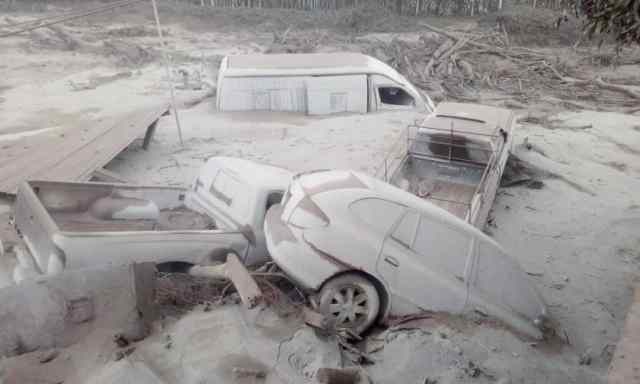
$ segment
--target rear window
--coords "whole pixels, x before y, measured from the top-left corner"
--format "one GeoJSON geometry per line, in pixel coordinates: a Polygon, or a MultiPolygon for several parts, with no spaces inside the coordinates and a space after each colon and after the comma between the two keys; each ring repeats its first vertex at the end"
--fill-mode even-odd
{"type": "Polygon", "coordinates": [[[209,191],[214,198],[216,200],[229,207],[229,212],[235,219],[243,219],[248,216],[249,204],[249,199],[247,193],[249,186],[244,183],[223,170],[219,170],[213,180],[209,191]]]}
{"type": "Polygon", "coordinates": [[[300,228],[314,228],[326,226],[329,224],[329,219],[319,207],[313,202],[309,196],[304,196],[293,210],[289,218],[288,222],[293,225],[300,228]]]}
{"type": "Polygon", "coordinates": [[[488,163],[493,152],[488,143],[470,139],[465,136],[454,134],[420,132],[417,136],[411,152],[420,153],[438,158],[454,161],[471,162],[483,164],[488,163]]]}
{"type": "Polygon", "coordinates": [[[351,203],[350,208],[354,215],[358,218],[365,224],[380,234],[386,234],[403,213],[405,208],[401,205],[388,201],[376,198],[365,198],[351,203]]]}

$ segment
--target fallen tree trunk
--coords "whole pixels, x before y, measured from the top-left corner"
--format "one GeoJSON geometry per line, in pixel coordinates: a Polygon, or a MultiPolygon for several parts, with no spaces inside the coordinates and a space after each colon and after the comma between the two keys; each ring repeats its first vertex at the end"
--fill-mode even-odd
{"type": "MultiPolygon", "coordinates": [[[[538,58],[544,58],[549,55],[524,47],[511,47],[507,49],[479,42],[472,40],[468,37],[466,37],[467,40],[466,45],[472,46],[483,49],[492,53],[505,55],[509,58],[514,55],[527,55],[534,56],[538,58]]],[[[439,28],[430,25],[423,22],[418,24],[432,31],[440,34],[456,42],[465,38],[439,28]]]]}
{"type": "Polygon", "coordinates": [[[632,89],[631,87],[627,86],[614,84],[605,82],[601,77],[597,77],[594,81],[596,85],[597,85],[601,88],[626,94],[631,97],[636,99],[640,99],[640,93],[632,89]]]}
{"type": "Polygon", "coordinates": [[[555,76],[563,82],[567,84],[576,85],[581,85],[594,84],[600,88],[610,90],[616,92],[622,93],[632,98],[636,99],[640,99],[640,92],[635,91],[631,87],[609,83],[605,82],[601,77],[597,77],[593,80],[589,79],[578,79],[566,76],[564,76],[556,69],[551,65],[545,62],[544,64],[550,69],[555,76]]]}
{"type": "Polygon", "coordinates": [[[460,40],[459,40],[448,50],[439,57],[437,59],[438,62],[443,62],[445,61],[458,50],[468,43],[470,39],[464,38],[460,40]]]}

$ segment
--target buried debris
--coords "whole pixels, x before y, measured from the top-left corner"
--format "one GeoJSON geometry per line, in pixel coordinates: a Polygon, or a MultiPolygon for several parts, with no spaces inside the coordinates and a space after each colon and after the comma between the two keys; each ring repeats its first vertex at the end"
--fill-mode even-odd
{"type": "Polygon", "coordinates": [[[50,362],[54,360],[60,355],[60,351],[57,349],[53,349],[44,352],[40,355],[39,360],[40,364],[45,364],[50,362]]]}
{"type": "Polygon", "coordinates": [[[324,367],[317,370],[316,377],[318,383],[325,384],[360,384],[371,383],[366,373],[359,367],[333,368],[326,368],[324,367]]]}
{"type": "MultiPolygon", "coordinates": [[[[146,336],[150,330],[150,324],[154,319],[155,312],[153,308],[155,299],[154,288],[155,266],[150,263],[116,267],[104,267],[66,272],[35,281],[25,281],[17,285],[3,288],[0,294],[0,316],[3,330],[0,334],[0,356],[8,357],[38,350],[67,347],[81,340],[96,329],[107,329],[120,330],[120,335],[115,341],[117,345],[124,344],[123,340],[137,340],[146,336]]],[[[40,361],[44,363],[55,358],[54,355],[43,356],[40,361]]]]}
{"type": "Polygon", "coordinates": [[[262,379],[266,378],[267,374],[264,370],[247,368],[243,367],[233,367],[232,372],[234,378],[239,379],[253,377],[251,378],[262,379]]]}
{"type": "Polygon", "coordinates": [[[261,303],[263,299],[263,295],[261,290],[254,279],[243,264],[239,260],[236,254],[228,254],[226,263],[213,266],[198,266],[192,267],[189,271],[190,275],[205,277],[209,277],[217,279],[230,279],[238,292],[243,303],[248,309],[252,309],[261,303]]]}

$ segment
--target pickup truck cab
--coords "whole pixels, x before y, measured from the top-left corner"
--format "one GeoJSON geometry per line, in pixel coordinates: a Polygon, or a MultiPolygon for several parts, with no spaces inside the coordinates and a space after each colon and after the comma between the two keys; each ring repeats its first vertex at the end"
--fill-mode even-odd
{"type": "Polygon", "coordinates": [[[269,260],[262,229],[266,211],[270,206],[279,202],[291,178],[290,171],[237,158],[217,157],[209,160],[203,167],[191,188],[134,186],[121,184],[36,181],[25,182],[19,187],[15,210],[15,226],[27,247],[29,252],[17,252],[19,264],[15,276],[57,273],[65,269],[77,269],[103,264],[126,264],[134,262],[156,262],[160,269],[183,270],[193,265],[206,265],[223,261],[229,251],[236,253],[245,264],[250,265],[269,260]]]}

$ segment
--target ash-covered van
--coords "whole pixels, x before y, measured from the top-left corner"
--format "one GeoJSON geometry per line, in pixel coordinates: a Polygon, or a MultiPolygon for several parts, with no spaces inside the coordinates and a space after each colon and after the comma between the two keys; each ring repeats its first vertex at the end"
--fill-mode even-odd
{"type": "Polygon", "coordinates": [[[389,110],[405,110],[430,111],[434,109],[433,103],[429,97],[418,90],[406,79],[392,68],[377,59],[358,53],[316,53],[312,54],[260,54],[228,56],[222,60],[219,71],[217,85],[217,108],[221,111],[277,111],[305,113],[311,115],[322,115],[347,112],[354,113],[364,113],[389,110]]]}

